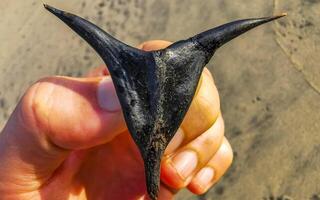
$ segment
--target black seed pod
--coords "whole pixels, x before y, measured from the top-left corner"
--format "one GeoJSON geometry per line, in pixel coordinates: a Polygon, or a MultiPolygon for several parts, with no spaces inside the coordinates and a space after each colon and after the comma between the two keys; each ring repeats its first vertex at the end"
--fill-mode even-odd
{"type": "Polygon", "coordinates": [[[58,17],[90,44],[102,58],[106,64],[112,77],[128,128],[135,142],[139,149],[144,162],[147,187],[148,193],[151,199],[157,199],[160,181],[160,164],[161,158],[165,149],[180,125],[189,107],[195,93],[198,82],[202,71],[204,67],[209,61],[217,49],[227,42],[253,28],[281,17],[285,16],[285,14],[277,16],[265,18],[240,20],[223,25],[199,34],[186,40],[179,41],[162,50],[148,52],[131,47],[114,38],[95,25],[80,17],[54,8],[45,4],[45,8],[58,17]]]}

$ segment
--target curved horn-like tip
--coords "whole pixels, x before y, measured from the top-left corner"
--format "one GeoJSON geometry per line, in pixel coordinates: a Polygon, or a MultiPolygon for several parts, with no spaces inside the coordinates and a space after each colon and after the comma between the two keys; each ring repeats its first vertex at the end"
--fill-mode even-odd
{"type": "Polygon", "coordinates": [[[54,15],[59,18],[70,26],[71,25],[67,23],[71,23],[71,21],[74,21],[77,17],[70,13],[66,12],[62,10],[60,10],[51,6],[47,4],[43,4],[44,8],[54,15]]]}
{"type": "Polygon", "coordinates": [[[48,4],[43,4],[43,5],[47,10],[50,6],[48,4]]]}
{"type": "MultiPolygon", "coordinates": [[[[102,58],[106,62],[111,74],[113,70],[110,68],[115,68],[114,63],[119,63],[121,55],[123,55],[123,52],[130,52],[133,58],[140,56],[144,56],[144,52],[125,44],[118,40],[114,38],[110,35],[94,24],[87,20],[73,14],[53,7],[47,4],[44,4],[44,8],[64,22],[66,24],[78,34],[91,45],[102,58]]],[[[127,55],[125,63],[128,59],[127,55]]],[[[121,67],[126,67],[125,65],[121,67]]]]}
{"type": "Polygon", "coordinates": [[[269,20],[267,21],[272,21],[286,16],[289,14],[286,13],[283,13],[269,17],[264,18],[267,19],[269,20]]]}
{"type": "Polygon", "coordinates": [[[62,12],[62,11],[55,8],[47,4],[43,4],[44,8],[51,12],[52,13],[62,12]]]}
{"type": "Polygon", "coordinates": [[[269,17],[247,19],[234,21],[220,26],[201,33],[191,38],[192,39],[190,40],[197,41],[203,49],[208,52],[213,52],[220,47],[231,40],[252,29],[261,25],[275,20],[283,17],[287,15],[287,13],[283,13],[281,14],[269,17]]]}

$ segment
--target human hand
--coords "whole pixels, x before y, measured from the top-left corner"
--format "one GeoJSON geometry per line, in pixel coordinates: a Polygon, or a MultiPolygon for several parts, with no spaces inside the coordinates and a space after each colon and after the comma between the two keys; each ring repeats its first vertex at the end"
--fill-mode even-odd
{"type": "MultiPolygon", "coordinates": [[[[98,68],[85,78],[51,77],[40,80],[29,89],[20,101],[0,135],[0,196],[4,199],[33,199],[57,200],[80,199],[147,199],[143,163],[137,148],[130,136],[125,124],[121,109],[111,80],[105,68],[98,68]]],[[[179,130],[170,143],[162,160],[161,171],[161,178],[162,182],[158,199],[171,199],[178,190],[186,187],[195,194],[202,194],[221,178],[232,162],[232,151],[228,142],[224,137],[224,123],[220,112],[219,97],[210,72],[205,68],[195,96],[187,114],[179,130]]],[[[146,50],[154,50],[164,48],[171,43],[163,41],[151,41],[138,46],[146,50]]]]}

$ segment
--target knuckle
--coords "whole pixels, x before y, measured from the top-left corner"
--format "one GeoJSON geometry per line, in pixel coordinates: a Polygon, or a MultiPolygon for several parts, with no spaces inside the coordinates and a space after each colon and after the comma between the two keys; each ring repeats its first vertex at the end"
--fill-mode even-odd
{"type": "MultiPolygon", "coordinates": [[[[197,92],[185,117],[182,125],[186,130],[189,139],[192,139],[210,128],[214,124],[218,117],[220,112],[220,102],[219,95],[217,89],[214,84],[207,76],[208,75],[203,75],[198,86],[197,92]]],[[[211,73],[206,68],[204,73],[211,73]]]]}
{"type": "Polygon", "coordinates": [[[204,75],[205,75],[212,81],[213,81],[214,84],[214,78],[212,74],[208,68],[206,66],[203,71],[204,75]]]}
{"type": "Polygon", "coordinates": [[[37,82],[29,88],[28,88],[26,92],[21,99],[19,105],[20,106],[19,113],[19,118],[24,126],[28,128],[31,124],[32,125],[36,118],[35,117],[34,108],[36,103],[34,101],[34,97],[38,87],[39,87],[39,83],[37,82]]]}
{"type": "Polygon", "coordinates": [[[199,143],[199,146],[206,149],[211,149],[215,147],[218,148],[222,145],[223,140],[224,136],[224,124],[220,116],[216,121],[207,131],[197,138],[198,141],[195,142],[199,143]]]}
{"type": "Polygon", "coordinates": [[[205,114],[210,121],[211,119],[211,123],[213,123],[216,119],[217,118],[220,111],[220,101],[218,92],[214,84],[207,83],[205,79],[203,81],[203,86],[204,84],[202,91],[201,90],[196,98],[197,99],[196,101],[200,110],[201,110],[201,113],[205,114]]]}
{"type": "Polygon", "coordinates": [[[203,115],[210,126],[215,122],[219,114],[220,106],[218,100],[211,100],[205,97],[199,97],[199,107],[202,115],[203,115]]]}
{"type": "Polygon", "coordinates": [[[204,165],[210,161],[214,155],[218,152],[221,147],[223,143],[224,133],[224,126],[223,122],[220,117],[219,117],[213,126],[212,125],[209,129],[187,145],[186,144],[185,149],[192,149],[198,153],[199,162],[201,163],[199,166],[204,165]]]}
{"type": "Polygon", "coordinates": [[[46,107],[45,103],[46,105],[47,101],[42,97],[50,98],[50,95],[45,94],[43,95],[40,94],[40,90],[43,86],[43,84],[50,78],[43,78],[37,82],[27,89],[26,93],[23,96],[20,102],[19,116],[24,126],[30,128],[34,131],[38,132],[47,128],[48,124],[45,116],[49,115],[48,114],[48,110],[45,109],[46,107]]]}
{"type": "Polygon", "coordinates": [[[182,125],[186,133],[186,140],[189,141],[200,135],[212,127],[216,121],[219,115],[220,111],[219,106],[216,105],[209,102],[205,99],[199,99],[199,98],[193,102],[190,107],[188,112],[183,121],[182,125]]]}

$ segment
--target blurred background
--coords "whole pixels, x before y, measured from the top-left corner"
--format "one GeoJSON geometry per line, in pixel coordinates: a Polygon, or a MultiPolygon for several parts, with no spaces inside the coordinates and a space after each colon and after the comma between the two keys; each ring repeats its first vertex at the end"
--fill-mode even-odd
{"type": "MultiPolygon", "coordinates": [[[[214,75],[221,96],[222,110],[226,125],[226,134],[233,146],[235,157],[233,166],[221,181],[206,194],[200,197],[195,196],[186,191],[181,192],[176,199],[222,199],[226,200],[243,199],[281,200],[297,199],[320,200],[320,41],[320,0],[259,0],[251,1],[229,0],[108,0],[46,0],[46,2],[59,8],[73,12],[97,24],[117,38],[133,46],[147,40],[158,39],[173,41],[187,38],[199,32],[236,19],[267,16],[277,13],[288,12],[288,16],[282,20],[258,28],[229,43],[218,51],[208,66],[214,75]]],[[[35,81],[42,77],[54,75],[81,76],[91,68],[101,65],[102,61],[90,47],[72,31],[56,18],[44,10],[40,0],[0,0],[0,128],[2,128],[23,92],[35,81]]]]}

